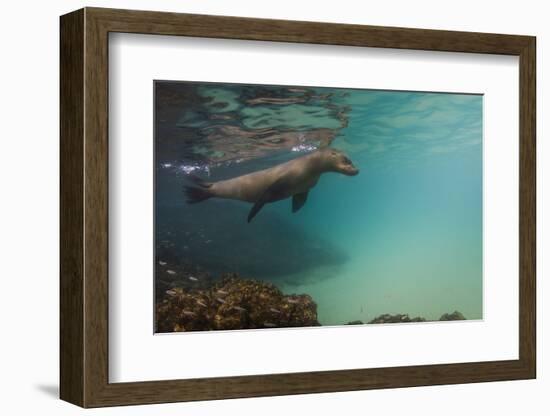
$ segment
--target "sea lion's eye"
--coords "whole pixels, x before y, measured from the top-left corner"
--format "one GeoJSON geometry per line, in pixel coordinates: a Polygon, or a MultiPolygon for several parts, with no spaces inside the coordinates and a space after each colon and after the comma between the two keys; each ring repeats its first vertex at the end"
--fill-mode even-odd
{"type": "Polygon", "coordinates": [[[343,163],[346,164],[351,165],[352,163],[350,159],[346,157],[343,157],[343,163]]]}

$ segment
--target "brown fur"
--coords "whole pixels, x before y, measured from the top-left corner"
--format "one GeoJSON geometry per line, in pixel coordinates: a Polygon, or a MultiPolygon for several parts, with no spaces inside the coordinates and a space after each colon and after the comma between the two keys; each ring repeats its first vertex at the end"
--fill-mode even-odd
{"type": "Polygon", "coordinates": [[[212,197],[240,200],[252,203],[268,203],[288,198],[300,194],[306,193],[317,184],[320,175],[326,172],[336,172],[351,176],[357,175],[358,171],[343,153],[334,149],[326,148],[267,169],[254,172],[237,177],[212,183],[208,183],[195,179],[196,187],[185,187],[189,203],[196,203],[212,197]]]}

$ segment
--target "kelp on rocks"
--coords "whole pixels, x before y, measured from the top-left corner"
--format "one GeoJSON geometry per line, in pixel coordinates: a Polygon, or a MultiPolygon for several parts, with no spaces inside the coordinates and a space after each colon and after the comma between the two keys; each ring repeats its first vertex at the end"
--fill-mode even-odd
{"type": "Polygon", "coordinates": [[[454,311],[453,313],[446,313],[441,316],[439,320],[440,321],[450,321],[461,320],[465,320],[467,319],[462,313],[458,311],[454,311]]]}
{"type": "Polygon", "coordinates": [[[210,330],[253,329],[258,328],[320,326],[317,320],[317,305],[309,295],[285,295],[276,287],[269,283],[239,278],[238,274],[225,274],[220,281],[207,289],[187,289],[175,287],[167,290],[164,298],[156,306],[156,332],[176,332],[210,330]]]}
{"type": "MultiPolygon", "coordinates": [[[[382,314],[369,321],[368,324],[376,324],[399,323],[422,322],[430,321],[425,318],[421,317],[416,317],[412,318],[407,314],[382,314]]],[[[446,313],[442,315],[438,321],[468,320],[462,313],[458,311],[454,311],[453,313],[446,313]]],[[[365,323],[359,320],[358,320],[348,322],[348,325],[362,325],[365,323]]]]}
{"type": "Polygon", "coordinates": [[[425,322],[427,319],[420,317],[410,318],[408,314],[397,314],[393,315],[389,314],[384,314],[379,316],[368,322],[369,324],[386,323],[397,323],[420,322],[425,322]]]}

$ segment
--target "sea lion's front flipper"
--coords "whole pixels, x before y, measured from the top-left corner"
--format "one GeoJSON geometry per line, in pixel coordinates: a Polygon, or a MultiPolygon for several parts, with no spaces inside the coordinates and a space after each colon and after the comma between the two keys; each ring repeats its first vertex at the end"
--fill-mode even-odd
{"type": "Polygon", "coordinates": [[[292,199],[292,212],[294,213],[301,209],[307,201],[308,191],[305,192],[297,194],[295,194],[292,199]]]}
{"type": "Polygon", "coordinates": [[[282,193],[288,186],[288,182],[283,176],[277,180],[265,190],[261,197],[256,201],[249,213],[248,218],[249,223],[267,202],[271,202],[280,199],[282,193]]]}
{"type": "Polygon", "coordinates": [[[248,217],[247,221],[249,224],[254,217],[261,209],[265,203],[265,201],[261,199],[260,200],[256,202],[250,211],[248,217]]]}

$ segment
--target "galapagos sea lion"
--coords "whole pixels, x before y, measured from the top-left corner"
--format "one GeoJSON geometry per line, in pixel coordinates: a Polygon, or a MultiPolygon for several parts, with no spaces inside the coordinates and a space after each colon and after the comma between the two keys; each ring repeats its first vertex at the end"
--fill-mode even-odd
{"type": "Polygon", "coordinates": [[[254,172],[226,180],[215,182],[206,182],[196,176],[190,176],[196,186],[186,186],[185,190],[188,203],[197,203],[213,197],[246,201],[254,204],[248,216],[249,223],[265,204],[292,197],[292,212],[296,212],[305,204],[309,190],[316,185],[321,174],[328,172],[335,172],[354,177],[359,171],[345,154],[340,151],[330,148],[325,148],[267,169],[254,172]]]}

